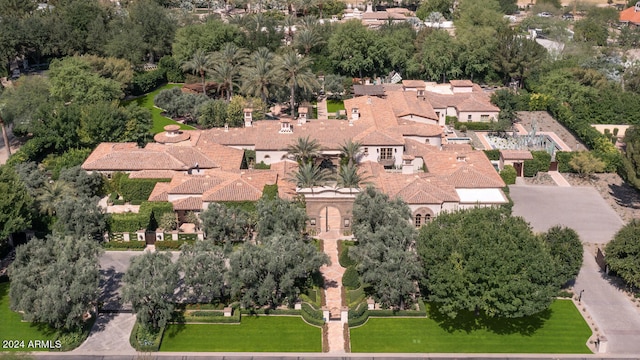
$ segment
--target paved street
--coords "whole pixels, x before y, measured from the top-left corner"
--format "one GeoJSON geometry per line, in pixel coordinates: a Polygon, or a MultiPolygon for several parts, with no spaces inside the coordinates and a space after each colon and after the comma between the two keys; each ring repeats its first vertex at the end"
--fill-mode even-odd
{"type": "MultiPolygon", "coordinates": [[[[609,241],[624,223],[618,216],[593,188],[579,187],[526,186],[519,185],[509,187],[514,204],[513,213],[524,218],[530,222],[535,231],[544,231],[557,224],[568,226],[577,231],[584,243],[603,245],[609,241]]],[[[637,307],[616,287],[608,281],[595,262],[595,246],[585,246],[583,266],[575,282],[574,289],[577,293],[584,290],[581,300],[582,305],[592,317],[599,331],[607,337],[608,354],[640,354],[640,313],[637,307]]]]}

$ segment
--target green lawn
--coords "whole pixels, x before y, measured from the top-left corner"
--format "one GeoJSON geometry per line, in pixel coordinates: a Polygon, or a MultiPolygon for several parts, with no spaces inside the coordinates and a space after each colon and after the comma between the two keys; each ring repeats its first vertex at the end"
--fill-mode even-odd
{"type": "Polygon", "coordinates": [[[26,322],[22,322],[22,318],[20,314],[10,310],[9,305],[9,282],[4,283],[0,283],[0,341],[7,340],[17,340],[24,341],[24,347],[19,342],[19,348],[13,349],[0,349],[0,351],[48,351],[48,349],[38,348],[33,347],[29,348],[29,341],[42,340],[55,340],[57,333],[46,325],[36,324],[26,322]]]}
{"type": "Polygon", "coordinates": [[[407,318],[397,319],[371,318],[363,326],[351,329],[350,335],[352,352],[419,353],[433,352],[438,353],[591,353],[585,344],[591,334],[591,330],[571,301],[567,300],[556,300],[549,309],[541,315],[507,321],[487,320],[488,325],[478,326],[472,314],[467,318],[454,324],[438,323],[432,318],[415,319],[407,318]],[[448,326],[456,326],[456,331],[448,326]]]}
{"type": "MultiPolygon", "coordinates": [[[[180,125],[180,128],[184,130],[192,130],[196,128],[188,125],[181,124],[177,122],[170,118],[161,115],[161,110],[154,106],[153,100],[156,95],[162,90],[169,89],[175,87],[180,87],[183,85],[177,84],[168,84],[159,88],[154,91],[134,100],[139,106],[147,108],[151,111],[152,116],[153,120],[153,124],[152,133],[155,134],[164,131],[164,126],[172,124],[176,124],[180,125]]],[[[125,105],[130,102],[125,102],[125,105]]]]}
{"type": "Polygon", "coordinates": [[[330,113],[336,113],[340,110],[345,110],[344,104],[343,101],[330,99],[327,99],[327,112],[330,113]]]}
{"type": "Polygon", "coordinates": [[[167,326],[161,344],[160,351],[227,352],[322,352],[322,329],[307,324],[299,317],[265,316],[243,316],[240,325],[228,324],[179,324],[167,326]]]}

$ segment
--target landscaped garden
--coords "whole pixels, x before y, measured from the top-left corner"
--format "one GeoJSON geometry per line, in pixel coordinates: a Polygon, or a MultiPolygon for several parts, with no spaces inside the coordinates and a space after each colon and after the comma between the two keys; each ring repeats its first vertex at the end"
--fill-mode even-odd
{"type": "Polygon", "coordinates": [[[154,106],[154,98],[160,91],[173,88],[183,86],[179,84],[167,84],[155,90],[154,91],[134,100],[139,106],[144,107],[150,110],[152,115],[153,121],[153,126],[152,131],[154,135],[163,131],[164,131],[164,126],[169,125],[175,124],[180,125],[180,129],[185,130],[191,130],[196,129],[188,125],[182,124],[170,118],[161,115],[162,110],[154,106]]]}
{"type": "Polygon", "coordinates": [[[472,313],[463,314],[454,320],[437,315],[437,311],[428,311],[429,318],[371,318],[363,326],[350,329],[351,348],[352,352],[417,353],[433,352],[438,353],[591,353],[586,344],[591,334],[591,330],[571,301],[565,300],[556,300],[549,309],[537,315],[516,319],[490,319],[483,317],[477,317],[472,313]]]}
{"type": "Polygon", "coordinates": [[[160,351],[222,352],[322,352],[322,329],[308,325],[300,317],[276,316],[243,316],[240,325],[234,324],[178,324],[168,325],[164,333],[160,351]]]}

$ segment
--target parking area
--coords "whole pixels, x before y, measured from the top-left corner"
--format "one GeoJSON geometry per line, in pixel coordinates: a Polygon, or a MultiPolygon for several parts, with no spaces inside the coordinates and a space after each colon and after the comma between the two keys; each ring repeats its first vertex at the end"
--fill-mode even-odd
{"type": "Polygon", "coordinates": [[[578,232],[583,243],[591,243],[604,244],[608,243],[619,229],[623,226],[623,221],[593,187],[570,187],[516,185],[510,187],[510,195],[514,202],[513,215],[524,217],[532,226],[535,232],[543,232],[555,225],[562,225],[572,228],[578,232]]]}

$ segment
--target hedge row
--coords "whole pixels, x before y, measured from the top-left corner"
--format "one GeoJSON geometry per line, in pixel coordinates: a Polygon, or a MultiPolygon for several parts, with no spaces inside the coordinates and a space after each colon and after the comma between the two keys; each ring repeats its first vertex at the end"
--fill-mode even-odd
{"type": "Polygon", "coordinates": [[[241,309],[240,312],[244,315],[301,315],[301,310],[289,309],[241,309]]]}
{"type": "Polygon", "coordinates": [[[339,259],[339,263],[341,267],[348,268],[349,266],[353,266],[357,263],[349,256],[349,247],[353,246],[354,242],[350,241],[343,240],[338,242],[339,259]]]}
{"type": "Polygon", "coordinates": [[[188,244],[192,244],[194,241],[189,240],[185,241],[179,241],[181,240],[176,241],[172,240],[165,240],[163,241],[157,241],[155,242],[155,246],[156,250],[179,250],[183,244],[187,243],[188,244]]]}
{"type": "Polygon", "coordinates": [[[130,87],[130,93],[133,95],[142,95],[152,91],[165,83],[166,83],[166,71],[163,69],[158,69],[156,70],[134,74],[130,87]]]}
{"type": "Polygon", "coordinates": [[[102,244],[104,249],[145,249],[146,245],[146,241],[108,241],[110,242],[105,242],[102,244]]]}
{"type": "Polygon", "coordinates": [[[499,161],[500,151],[499,149],[493,149],[491,150],[484,150],[484,152],[488,159],[494,161],[499,161]]]}
{"type": "Polygon", "coordinates": [[[157,221],[164,213],[173,212],[173,205],[169,202],[143,202],[140,206],[139,213],[132,213],[114,214],[110,217],[109,224],[110,231],[113,233],[120,232],[127,232],[131,233],[143,229],[155,230],[157,226],[157,221]]]}
{"type": "Polygon", "coordinates": [[[467,130],[474,131],[487,131],[491,129],[491,123],[487,122],[460,122],[456,121],[454,125],[455,130],[460,130],[466,128],[467,130]]]}
{"type": "Polygon", "coordinates": [[[348,321],[349,327],[355,327],[364,324],[370,316],[377,317],[392,317],[396,316],[409,317],[423,317],[427,316],[426,307],[421,298],[418,298],[417,302],[418,310],[368,310],[368,304],[364,302],[360,304],[353,310],[349,310],[349,319],[348,321]]]}
{"type": "Polygon", "coordinates": [[[121,178],[118,185],[119,189],[118,190],[126,202],[127,201],[147,201],[154,188],[158,182],[168,182],[172,179],[130,179],[127,174],[121,178]]]}
{"type": "Polygon", "coordinates": [[[306,303],[301,303],[301,315],[304,320],[308,323],[313,325],[320,326],[324,325],[325,321],[324,322],[323,314],[322,310],[314,309],[310,304],[306,303]]]}
{"type": "Polygon", "coordinates": [[[219,311],[196,311],[190,312],[182,317],[182,321],[186,323],[200,322],[205,323],[241,323],[241,312],[236,310],[232,311],[232,316],[228,317],[224,317],[224,313],[219,311]]]}
{"type": "Polygon", "coordinates": [[[531,151],[533,158],[532,160],[524,160],[524,177],[532,177],[536,176],[538,172],[545,172],[549,169],[551,161],[551,155],[545,151],[531,151]]]}
{"type": "Polygon", "coordinates": [[[272,185],[265,185],[263,188],[263,193],[262,197],[268,199],[276,199],[278,196],[278,187],[277,183],[272,185]]]}
{"type": "Polygon", "coordinates": [[[360,280],[359,275],[357,271],[354,266],[349,266],[344,273],[342,279],[342,283],[345,288],[350,289],[356,289],[360,287],[360,280]]]}

